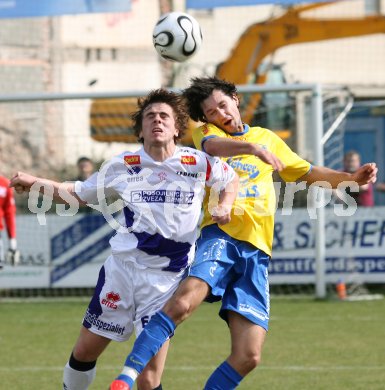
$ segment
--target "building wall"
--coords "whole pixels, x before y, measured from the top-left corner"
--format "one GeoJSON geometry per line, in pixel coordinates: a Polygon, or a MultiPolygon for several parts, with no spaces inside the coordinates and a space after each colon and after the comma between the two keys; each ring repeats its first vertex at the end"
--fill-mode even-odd
{"type": "MultiPolygon", "coordinates": [[[[89,92],[147,90],[167,84],[173,75],[174,86],[184,88],[190,77],[203,74],[213,74],[217,65],[228,58],[233,47],[247,27],[254,23],[262,22],[283,12],[281,7],[267,5],[259,6],[216,8],[212,10],[186,10],[199,21],[203,34],[203,45],[199,53],[189,61],[181,64],[173,64],[160,60],[152,45],[152,29],[159,16],[159,0],[134,0],[132,11],[128,13],[80,15],[46,18],[3,20],[0,38],[0,94],[43,92],[89,92]]],[[[266,59],[282,65],[288,82],[340,84],[347,85],[361,97],[385,96],[385,34],[369,36],[294,45],[277,50],[273,57],[266,59]]],[[[79,155],[90,155],[97,160],[108,157],[127,145],[117,144],[103,144],[91,140],[89,129],[89,109],[91,101],[50,104],[2,105],[0,109],[9,126],[23,143],[0,133],[0,149],[5,151],[12,142],[28,157],[25,161],[36,161],[36,156],[49,156],[55,161],[54,165],[73,163],[79,155]]],[[[351,17],[362,17],[366,11],[364,0],[354,0],[334,3],[306,13],[306,17],[322,18],[351,17]]],[[[184,0],[174,0],[176,10],[184,10],[184,0]]],[[[383,10],[384,0],[380,3],[383,10]]]]}

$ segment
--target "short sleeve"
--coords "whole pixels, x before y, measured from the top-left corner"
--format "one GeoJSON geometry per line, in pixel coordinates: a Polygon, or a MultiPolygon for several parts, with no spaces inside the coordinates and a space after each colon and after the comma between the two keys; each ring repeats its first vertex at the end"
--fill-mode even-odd
{"type": "Polygon", "coordinates": [[[115,173],[114,164],[118,163],[122,164],[121,158],[115,158],[102,165],[101,169],[97,172],[92,175],[86,180],[84,182],[80,181],[76,181],[74,189],[77,196],[82,200],[88,204],[98,204],[100,199],[105,199],[117,193],[116,192],[112,185],[113,185],[113,181],[116,176],[115,173]]]}
{"type": "Polygon", "coordinates": [[[271,151],[284,163],[285,167],[279,174],[284,181],[289,182],[295,182],[311,170],[311,164],[307,161],[303,159],[290,149],[290,148],[281,138],[274,134],[275,139],[274,146],[271,151]]]}
{"type": "Polygon", "coordinates": [[[76,180],[74,189],[77,196],[82,200],[89,204],[97,204],[98,202],[97,189],[98,173],[95,173],[85,181],[77,181],[76,180]]]}
{"type": "Polygon", "coordinates": [[[211,138],[218,137],[227,137],[227,134],[225,132],[214,125],[208,123],[194,129],[192,136],[195,147],[199,150],[205,151],[204,148],[204,142],[209,139],[211,138]]]}
{"type": "Polygon", "coordinates": [[[221,187],[225,188],[224,187],[234,179],[236,173],[228,164],[216,157],[206,156],[207,164],[206,184],[210,187],[217,183],[221,183],[221,187]]]}

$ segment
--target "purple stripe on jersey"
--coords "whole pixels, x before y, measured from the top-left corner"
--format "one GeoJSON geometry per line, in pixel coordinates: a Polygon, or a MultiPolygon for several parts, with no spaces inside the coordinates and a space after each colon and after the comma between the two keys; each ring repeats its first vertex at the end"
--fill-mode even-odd
{"type": "MultiPolygon", "coordinates": [[[[173,240],[164,238],[160,233],[151,234],[144,232],[132,232],[136,237],[138,241],[137,248],[147,254],[168,257],[170,261],[169,265],[161,270],[165,271],[178,272],[186,268],[188,261],[188,254],[192,245],[185,242],[177,242],[173,240]]],[[[123,210],[127,227],[131,227],[134,222],[134,212],[126,206],[123,210]]]]}
{"type": "Polygon", "coordinates": [[[131,227],[133,225],[134,219],[134,212],[131,210],[126,206],[123,209],[124,215],[125,217],[126,227],[131,227]]]}
{"type": "Polygon", "coordinates": [[[102,307],[100,303],[100,294],[105,283],[105,270],[103,265],[100,270],[98,279],[97,284],[94,291],[94,294],[90,303],[83,321],[83,325],[88,329],[91,327],[93,319],[98,317],[103,313],[102,307]]]}
{"type": "Polygon", "coordinates": [[[139,233],[134,231],[133,234],[137,237],[138,241],[137,248],[150,255],[156,255],[170,258],[170,262],[168,266],[162,269],[163,271],[179,272],[187,266],[188,262],[188,254],[192,244],[185,242],[177,242],[173,240],[165,238],[158,233],[152,234],[144,232],[139,233]]]}

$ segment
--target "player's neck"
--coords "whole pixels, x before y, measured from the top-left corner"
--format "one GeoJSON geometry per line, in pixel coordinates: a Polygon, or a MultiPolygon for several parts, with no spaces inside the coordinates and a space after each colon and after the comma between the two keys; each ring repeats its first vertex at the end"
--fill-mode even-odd
{"type": "Polygon", "coordinates": [[[155,161],[159,161],[160,162],[164,161],[169,158],[174,154],[176,146],[173,142],[169,144],[160,146],[158,145],[144,145],[144,149],[147,154],[155,161]]]}

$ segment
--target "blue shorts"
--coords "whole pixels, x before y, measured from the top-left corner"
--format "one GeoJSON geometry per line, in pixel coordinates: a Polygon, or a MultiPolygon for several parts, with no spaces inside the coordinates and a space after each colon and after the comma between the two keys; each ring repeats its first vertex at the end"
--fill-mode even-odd
{"type": "Polygon", "coordinates": [[[247,242],[236,240],[221,230],[217,225],[213,224],[203,228],[200,237],[197,242],[197,249],[195,259],[191,267],[189,275],[203,280],[211,286],[211,293],[205,301],[212,302],[222,300],[221,308],[219,313],[220,317],[227,321],[227,311],[233,311],[238,313],[254,323],[268,330],[270,303],[268,276],[268,267],[270,256],[247,242]]]}

